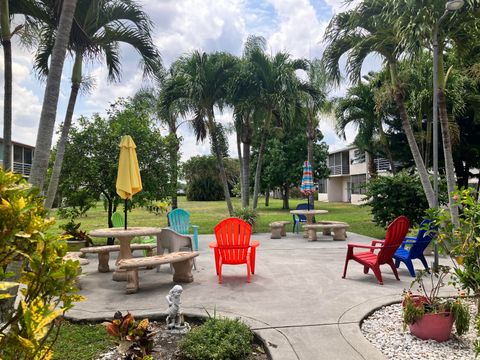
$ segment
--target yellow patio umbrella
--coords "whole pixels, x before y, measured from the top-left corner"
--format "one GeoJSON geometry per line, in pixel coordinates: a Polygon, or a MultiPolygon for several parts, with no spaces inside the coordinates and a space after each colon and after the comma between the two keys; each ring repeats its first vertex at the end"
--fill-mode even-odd
{"type": "Polygon", "coordinates": [[[136,152],[136,146],[131,136],[126,135],[122,137],[119,147],[120,147],[119,161],[116,184],[116,190],[118,195],[125,200],[125,215],[124,228],[127,229],[127,205],[128,199],[131,199],[133,195],[141,191],[142,189],[142,185],[136,152]]]}

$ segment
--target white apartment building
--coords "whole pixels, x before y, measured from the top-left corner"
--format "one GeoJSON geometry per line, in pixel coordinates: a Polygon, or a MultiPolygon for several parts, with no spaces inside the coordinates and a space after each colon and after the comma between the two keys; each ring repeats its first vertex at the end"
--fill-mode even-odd
{"type": "MultiPolygon", "coordinates": [[[[33,159],[34,151],[34,147],[32,146],[12,141],[12,152],[11,150],[12,158],[12,168],[13,172],[21,174],[25,177],[28,178],[30,174],[33,159]]],[[[0,167],[3,167],[3,149],[4,143],[2,138],[0,138],[0,167]]]]}
{"type": "MultiPolygon", "coordinates": [[[[370,176],[368,170],[368,154],[360,150],[354,146],[349,147],[331,152],[329,153],[328,164],[330,171],[329,178],[320,180],[318,198],[319,201],[335,202],[346,202],[354,204],[361,204],[364,200],[365,190],[363,186],[368,180],[370,176]]],[[[374,158],[378,174],[386,174],[390,169],[390,165],[387,159],[381,158],[374,158]]]]}

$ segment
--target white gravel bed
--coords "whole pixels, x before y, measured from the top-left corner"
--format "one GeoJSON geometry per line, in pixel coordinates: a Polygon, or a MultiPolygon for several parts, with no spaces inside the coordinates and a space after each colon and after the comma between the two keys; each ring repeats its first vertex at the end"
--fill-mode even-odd
{"type": "Polygon", "coordinates": [[[431,340],[421,340],[410,334],[409,329],[403,330],[402,313],[402,309],[401,304],[395,304],[388,306],[384,306],[365,319],[361,327],[361,331],[365,337],[389,359],[411,360],[460,360],[475,359],[472,343],[476,338],[474,319],[476,312],[476,308],[472,301],[470,306],[471,320],[469,332],[459,337],[455,333],[455,327],[453,328],[452,335],[448,341],[441,343],[431,340]]]}

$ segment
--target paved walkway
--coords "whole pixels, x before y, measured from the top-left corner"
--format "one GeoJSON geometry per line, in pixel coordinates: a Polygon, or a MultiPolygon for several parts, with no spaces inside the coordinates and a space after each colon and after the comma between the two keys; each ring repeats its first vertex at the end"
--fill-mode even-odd
{"type": "MultiPolygon", "coordinates": [[[[194,273],[194,282],[184,285],[182,301],[186,314],[206,315],[205,309],[212,313],[214,309],[220,314],[244,319],[265,341],[274,360],[368,359],[372,360],[385,358],[360,334],[359,321],[375,307],[400,299],[402,290],[409,287],[411,279],[405,267],[399,270],[401,281],[397,281],[388,266],[382,267],[385,286],[379,285],[372,274],[364,275],[362,266],[350,261],[347,279],[341,279],[346,251],[346,242],[320,239],[316,242],[309,242],[299,235],[289,233],[285,239],[270,239],[268,234],[253,234],[252,239],[261,241],[261,246],[257,249],[256,272],[250,284],[246,282],[246,266],[223,266],[223,284],[218,284],[214,266],[213,252],[207,244],[214,239],[213,235],[200,235],[200,255],[197,259],[197,269],[194,273]]],[[[167,308],[165,297],[172,286],[172,277],[166,265],[159,274],[154,270],[139,271],[140,289],[137,294],[125,295],[125,282],[115,282],[111,280],[112,273],[97,273],[96,255],[88,255],[91,263],[84,267],[81,294],[86,296],[87,300],[76,305],[66,316],[77,319],[110,319],[117,310],[132,312],[137,317],[163,314],[167,308]]],[[[370,243],[369,238],[349,232],[347,242],[370,243]]],[[[115,268],[113,255],[109,267],[115,268]]]]}

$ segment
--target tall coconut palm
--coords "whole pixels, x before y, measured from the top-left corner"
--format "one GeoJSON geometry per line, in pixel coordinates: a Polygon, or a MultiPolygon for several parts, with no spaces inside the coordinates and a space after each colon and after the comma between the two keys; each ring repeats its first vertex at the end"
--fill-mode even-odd
{"type": "Polygon", "coordinates": [[[72,26],[77,0],[64,0],[63,3],[58,28],[53,45],[49,71],[46,84],[44,98],[41,112],[34,157],[29,182],[33,185],[42,189],[48,166],[48,163],[54,128],[60,87],[61,76],[66,53],[69,41],[69,37],[72,26]]]}
{"type": "Polygon", "coordinates": [[[453,192],[456,184],[452,145],[446,97],[447,78],[445,69],[444,54],[449,42],[455,42],[458,48],[462,48],[469,38],[476,38],[478,34],[477,30],[479,25],[478,14],[480,7],[480,2],[476,0],[466,1],[461,11],[455,12],[447,12],[445,6],[445,1],[437,0],[422,1],[421,5],[407,0],[397,1],[396,7],[390,14],[390,18],[396,21],[403,44],[410,56],[417,57],[422,56],[424,48],[431,48],[433,44],[433,30],[438,34],[437,40],[439,57],[436,65],[438,84],[436,91],[438,96],[438,112],[442,139],[442,143],[445,165],[445,170],[449,199],[449,206],[454,224],[458,226],[458,209],[453,198],[453,192]],[[440,27],[440,19],[443,19],[440,27]]]}
{"type": "Polygon", "coordinates": [[[250,55],[250,59],[256,80],[260,85],[260,95],[258,99],[258,107],[264,114],[263,121],[259,126],[261,129],[255,176],[253,200],[253,208],[257,208],[265,147],[268,135],[275,120],[284,121],[288,121],[293,118],[294,110],[298,103],[298,97],[301,90],[301,83],[296,75],[296,70],[307,70],[308,66],[307,61],[300,59],[291,59],[288,53],[280,52],[271,57],[266,54],[260,49],[254,49],[250,55]]]}
{"type": "MultiPolygon", "coordinates": [[[[79,0],[75,15],[76,22],[81,28],[83,34],[80,39],[73,30],[71,33],[69,47],[74,57],[74,62],[71,79],[71,90],[67,109],[57,150],[52,174],[48,188],[45,206],[51,208],[56,194],[68,135],[79,90],[85,78],[82,69],[84,61],[103,60],[108,70],[108,79],[112,82],[120,79],[121,69],[119,45],[123,43],[129,45],[138,52],[142,60],[145,75],[159,76],[162,72],[160,58],[151,38],[151,23],[148,16],[139,5],[132,1],[104,0],[79,0]],[[84,41],[84,35],[88,37],[88,41],[84,41]]],[[[52,44],[55,32],[54,22],[42,27],[41,31],[42,37],[40,41],[41,46],[35,57],[35,69],[42,75],[48,74],[48,61],[51,55],[52,44]]]]}
{"type": "Polygon", "coordinates": [[[233,106],[234,112],[234,122],[237,138],[237,147],[240,165],[240,178],[242,207],[246,209],[249,205],[250,191],[250,166],[251,148],[255,127],[253,124],[259,117],[262,117],[259,101],[261,90],[260,83],[256,80],[256,76],[250,56],[255,51],[265,51],[266,43],[264,37],[254,36],[249,36],[244,46],[243,55],[239,60],[236,71],[229,87],[229,103],[233,106]]]}
{"type": "Polygon", "coordinates": [[[405,134],[417,168],[426,197],[430,207],[435,207],[435,195],[428,174],[427,169],[420,153],[406,108],[403,86],[398,76],[398,62],[404,50],[400,41],[393,22],[386,14],[390,11],[389,7],[390,3],[376,0],[364,0],[353,9],[336,15],[331,21],[325,33],[325,38],[328,44],[323,57],[327,70],[334,81],[338,83],[340,79],[339,61],[343,55],[347,53],[347,63],[346,70],[352,82],[357,83],[361,80],[361,71],[365,58],[370,54],[374,53],[383,57],[385,64],[389,68],[392,92],[401,118],[403,130],[405,134]]]}
{"type": "Polygon", "coordinates": [[[217,158],[220,176],[222,180],[224,193],[229,213],[233,216],[233,210],[223,158],[222,146],[218,143],[219,137],[217,136],[218,126],[215,116],[215,110],[223,111],[226,102],[229,80],[236,63],[235,58],[231,55],[220,52],[209,54],[195,50],[192,54],[182,57],[173,64],[173,76],[171,82],[167,84],[162,100],[163,106],[167,108],[176,101],[182,101],[194,116],[191,122],[197,141],[203,141],[209,133],[214,154],[217,158]]]}

